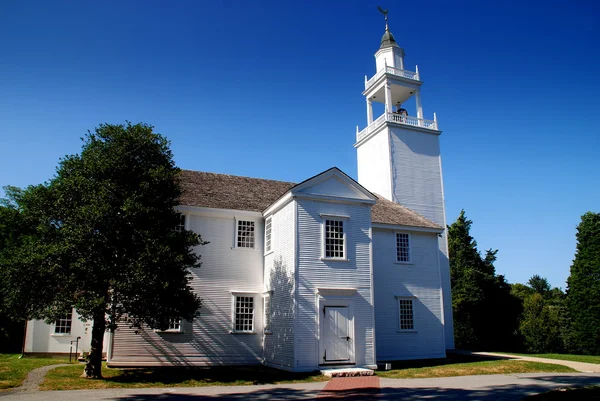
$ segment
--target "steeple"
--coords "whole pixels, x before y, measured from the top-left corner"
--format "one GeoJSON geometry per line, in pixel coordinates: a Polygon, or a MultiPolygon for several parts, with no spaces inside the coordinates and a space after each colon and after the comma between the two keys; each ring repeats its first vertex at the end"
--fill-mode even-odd
{"type": "MultiPolygon", "coordinates": [[[[391,201],[401,204],[429,219],[442,227],[446,227],[440,148],[440,132],[435,112],[432,119],[425,119],[421,99],[421,88],[423,84],[417,66],[413,72],[404,68],[404,50],[398,45],[387,24],[387,10],[379,9],[385,16],[386,28],[378,50],[375,54],[376,64],[376,72],[371,78],[365,77],[365,88],[362,94],[366,99],[367,125],[362,131],[357,128],[355,147],[357,151],[358,173],[358,182],[370,191],[391,201]],[[378,103],[384,107],[373,107],[373,103],[378,103]],[[373,115],[376,110],[380,115],[373,115]]],[[[453,327],[451,305],[447,240],[445,233],[438,237],[440,277],[443,294],[445,339],[447,348],[453,348],[453,327]]]]}

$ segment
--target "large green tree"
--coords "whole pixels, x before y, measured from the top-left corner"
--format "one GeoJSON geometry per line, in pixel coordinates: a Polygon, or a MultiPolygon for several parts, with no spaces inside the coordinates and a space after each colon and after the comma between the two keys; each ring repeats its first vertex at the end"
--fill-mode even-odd
{"type": "Polygon", "coordinates": [[[101,362],[104,332],[108,329],[113,330],[124,321],[133,326],[148,325],[153,328],[167,328],[171,319],[193,319],[202,303],[190,286],[190,268],[200,267],[199,255],[192,249],[203,242],[194,232],[175,230],[180,218],[175,209],[181,192],[178,180],[179,169],[175,166],[168,141],[147,124],[123,125],[102,125],[84,137],[81,153],[61,159],[55,175],[47,183],[22,190],[11,189],[8,194],[14,209],[19,212],[22,223],[30,231],[0,256],[3,308],[27,318],[42,318],[51,322],[73,308],[85,319],[93,321],[91,347],[84,373],[86,377],[101,378],[101,362]]]}
{"type": "Polygon", "coordinates": [[[563,352],[564,348],[563,344],[564,330],[564,294],[560,288],[551,288],[547,279],[538,275],[533,275],[526,285],[518,284],[513,285],[512,292],[520,298],[523,304],[523,312],[520,318],[519,331],[522,337],[524,347],[527,352],[536,353],[563,352]]]}
{"type": "Polygon", "coordinates": [[[487,250],[483,257],[477,249],[477,243],[470,233],[472,221],[468,220],[463,209],[455,222],[448,227],[448,236],[452,293],[452,299],[455,333],[456,348],[485,349],[501,350],[513,348],[516,335],[520,310],[520,301],[510,293],[510,286],[502,275],[496,275],[494,264],[496,258],[497,250],[487,250]]]}
{"type": "MultiPolygon", "coordinates": [[[[0,201],[0,255],[3,255],[5,249],[14,247],[16,243],[24,234],[25,225],[21,221],[21,216],[18,210],[8,203],[4,203],[0,201]]],[[[21,351],[22,338],[25,321],[21,318],[9,315],[0,309],[0,352],[14,352],[21,351]]],[[[5,300],[0,298],[0,305],[5,304],[5,300]]],[[[2,291],[0,291],[1,298],[2,291]]]]}
{"type": "Polygon", "coordinates": [[[581,221],[577,228],[576,238],[577,242],[575,258],[570,270],[570,275],[567,280],[566,303],[569,319],[569,347],[572,352],[600,355],[600,213],[588,212],[581,217],[581,221]]]}

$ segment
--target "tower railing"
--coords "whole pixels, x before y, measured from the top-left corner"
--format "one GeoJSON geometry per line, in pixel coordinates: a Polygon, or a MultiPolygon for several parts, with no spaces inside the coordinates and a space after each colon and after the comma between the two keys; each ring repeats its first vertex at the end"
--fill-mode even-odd
{"type": "Polygon", "coordinates": [[[386,122],[389,122],[419,127],[427,129],[436,130],[439,128],[436,120],[431,120],[419,118],[412,116],[408,116],[400,114],[386,112],[375,120],[364,129],[357,133],[357,143],[379,128],[386,122]]]}
{"type": "Polygon", "coordinates": [[[384,68],[377,72],[374,76],[369,79],[365,81],[365,90],[369,89],[381,76],[387,73],[393,75],[413,80],[419,80],[419,73],[407,70],[400,69],[393,67],[389,66],[385,66],[384,68]]]}

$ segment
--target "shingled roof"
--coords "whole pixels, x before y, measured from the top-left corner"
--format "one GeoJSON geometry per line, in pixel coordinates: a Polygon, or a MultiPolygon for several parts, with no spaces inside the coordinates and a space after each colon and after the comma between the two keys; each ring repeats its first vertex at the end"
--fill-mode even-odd
{"type": "MultiPolygon", "coordinates": [[[[182,195],[180,201],[182,205],[190,206],[262,212],[297,184],[296,183],[263,179],[186,170],[182,170],[180,177],[182,189],[182,195]]],[[[378,201],[372,206],[372,219],[373,223],[441,229],[438,225],[407,208],[378,196],[378,201]]]]}

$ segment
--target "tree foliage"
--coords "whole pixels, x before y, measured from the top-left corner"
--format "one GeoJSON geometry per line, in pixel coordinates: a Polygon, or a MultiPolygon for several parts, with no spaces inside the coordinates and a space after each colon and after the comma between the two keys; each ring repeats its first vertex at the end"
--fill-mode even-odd
{"type": "Polygon", "coordinates": [[[517,284],[513,286],[513,294],[518,293],[523,303],[523,312],[520,318],[520,332],[525,350],[531,353],[554,353],[564,351],[565,317],[563,304],[564,294],[560,288],[551,288],[547,279],[535,274],[529,280],[527,286],[517,284]],[[525,287],[526,291],[520,291],[520,286],[525,287]]]}
{"type": "Polygon", "coordinates": [[[576,238],[577,242],[575,258],[570,270],[570,275],[567,280],[566,303],[570,325],[569,330],[568,345],[571,352],[596,355],[600,355],[600,213],[588,212],[581,217],[581,221],[577,228],[576,238]]]}
{"type": "Polygon", "coordinates": [[[203,241],[191,231],[176,232],[179,216],[175,210],[181,191],[177,177],[179,171],[174,164],[168,141],[146,124],[102,125],[85,136],[81,153],[61,159],[55,176],[46,183],[23,190],[11,189],[7,194],[26,231],[0,257],[4,309],[28,318],[42,318],[53,322],[73,307],[84,319],[93,321],[91,350],[85,372],[88,377],[100,377],[102,345],[105,329],[114,330],[126,317],[128,324],[135,326],[146,324],[154,328],[166,329],[171,319],[193,319],[202,302],[190,287],[189,268],[200,267],[199,255],[192,249],[203,241]]]}
{"type": "Polygon", "coordinates": [[[463,210],[455,222],[448,227],[448,235],[454,321],[456,346],[460,348],[505,350],[513,347],[516,336],[520,303],[516,297],[511,294],[510,286],[502,275],[496,275],[494,264],[496,258],[497,250],[487,250],[483,258],[478,250],[476,241],[470,234],[472,222],[467,219],[463,210]]]}

